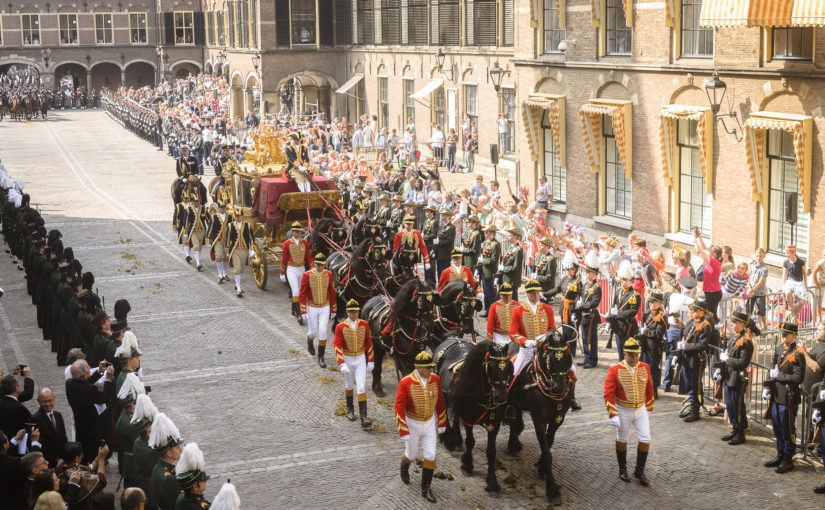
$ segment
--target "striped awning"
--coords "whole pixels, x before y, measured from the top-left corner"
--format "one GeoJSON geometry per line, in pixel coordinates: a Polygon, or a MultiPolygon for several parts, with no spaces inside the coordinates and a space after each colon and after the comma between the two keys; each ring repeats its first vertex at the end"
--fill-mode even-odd
{"type": "MultiPolygon", "coordinates": [[[[591,0],[591,25],[595,28],[599,27],[604,14],[605,8],[604,0],[591,0]]],[[[633,5],[633,0],[622,0],[622,4],[627,27],[632,27],[633,21],[632,11],[633,5]]]]}
{"type": "Polygon", "coordinates": [[[794,0],[791,24],[793,26],[825,26],[825,0],[794,0]]]}
{"type": "Polygon", "coordinates": [[[699,25],[703,27],[768,27],[786,25],[790,24],[792,12],[794,5],[794,0],[703,0],[700,16],[699,25]]]}
{"type": "Polygon", "coordinates": [[[597,173],[601,171],[600,156],[602,133],[602,117],[606,115],[611,117],[612,126],[620,159],[624,169],[626,179],[630,180],[632,176],[632,167],[626,163],[625,126],[624,109],[618,105],[599,103],[587,103],[580,108],[579,113],[580,121],[584,135],[585,143],[592,172],[597,173]]]}
{"type": "Polygon", "coordinates": [[[677,105],[667,105],[662,107],[659,118],[659,132],[660,150],[664,175],[664,184],[670,188],[678,177],[678,164],[676,148],[676,129],[678,120],[697,120],[697,143],[703,180],[707,194],[713,193],[712,178],[708,171],[708,161],[710,157],[713,124],[709,107],[697,107],[677,105]]]}
{"type": "Polygon", "coordinates": [[[677,4],[676,5],[676,0],[665,0],[665,25],[671,27],[675,25],[677,4]]]}
{"type": "Polygon", "coordinates": [[[542,132],[541,124],[543,111],[547,110],[553,137],[555,149],[561,160],[562,151],[561,138],[561,115],[560,98],[534,95],[530,95],[524,100],[522,110],[522,116],[525,128],[525,132],[532,160],[538,162],[540,146],[538,142],[542,132]]]}

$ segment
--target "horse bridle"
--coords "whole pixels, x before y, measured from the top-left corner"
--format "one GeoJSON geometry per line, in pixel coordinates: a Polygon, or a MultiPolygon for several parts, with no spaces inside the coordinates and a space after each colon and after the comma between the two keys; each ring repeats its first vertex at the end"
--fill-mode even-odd
{"type": "MultiPolygon", "coordinates": [[[[505,379],[505,380],[494,381],[491,376],[490,371],[491,366],[498,364],[499,371],[503,373],[505,372],[509,358],[506,352],[503,355],[499,356],[490,355],[488,352],[484,359],[483,368],[486,380],[491,388],[496,384],[501,384],[509,388],[509,380],[505,379]]],[[[501,406],[507,402],[497,403],[493,400],[492,390],[484,393],[488,396],[488,402],[479,404],[486,409],[491,410],[501,406]]]]}
{"type": "Polygon", "coordinates": [[[559,347],[548,345],[544,346],[545,353],[541,356],[538,349],[534,350],[532,368],[530,373],[534,383],[525,385],[525,389],[536,387],[540,390],[543,395],[553,400],[559,401],[567,397],[572,388],[572,379],[569,373],[569,368],[562,371],[545,373],[540,364],[540,357],[543,356],[549,368],[551,364],[547,358],[554,357],[558,360],[563,359],[567,346],[559,347]],[[553,391],[549,384],[553,376],[561,377],[565,382],[563,393],[558,393],[553,391]]]}

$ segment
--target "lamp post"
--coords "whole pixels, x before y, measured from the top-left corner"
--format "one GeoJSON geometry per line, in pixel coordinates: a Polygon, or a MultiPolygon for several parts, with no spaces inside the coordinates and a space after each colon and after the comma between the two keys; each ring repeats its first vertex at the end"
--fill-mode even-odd
{"type": "Polygon", "coordinates": [[[453,81],[454,76],[454,72],[453,65],[449,65],[449,78],[444,70],[444,66],[446,55],[440,47],[434,56],[435,61],[437,69],[444,79],[449,81],[453,81]]]}
{"type": "Polygon", "coordinates": [[[156,46],[155,51],[157,56],[158,64],[158,70],[157,85],[161,84],[163,73],[163,64],[162,55],[163,51],[161,46],[156,46]]]}
{"type": "Polygon", "coordinates": [[[724,117],[731,117],[735,120],[741,132],[742,128],[735,110],[724,114],[720,114],[721,105],[725,95],[727,87],[726,83],[719,78],[718,72],[714,71],[710,80],[705,83],[704,86],[714,118],[714,123],[718,117],[727,133],[734,135],[738,142],[742,139],[738,136],[736,128],[728,129],[724,121],[724,117]]]}
{"type": "MultiPolygon", "coordinates": [[[[497,97],[497,101],[500,106],[501,101],[500,90],[501,86],[501,82],[505,71],[500,67],[498,61],[495,61],[492,67],[488,71],[489,77],[493,84],[497,97]]],[[[498,180],[497,175],[497,156],[499,152],[497,149],[496,154],[496,161],[494,161],[494,176],[495,180],[498,180]]]]}

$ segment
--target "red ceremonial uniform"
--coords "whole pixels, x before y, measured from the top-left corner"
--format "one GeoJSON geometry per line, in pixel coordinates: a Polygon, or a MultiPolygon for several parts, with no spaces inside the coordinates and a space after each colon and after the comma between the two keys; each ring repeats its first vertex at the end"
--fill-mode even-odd
{"type": "Polygon", "coordinates": [[[475,287],[477,285],[472,272],[468,267],[464,266],[460,267],[460,272],[456,273],[451,266],[441,272],[438,285],[438,292],[442,291],[443,287],[452,281],[457,280],[463,280],[469,283],[471,287],[476,288],[477,294],[482,292],[481,286],[475,287]]]}
{"type": "Polygon", "coordinates": [[[367,362],[374,362],[374,358],[373,345],[371,340],[369,323],[359,319],[355,329],[351,327],[346,319],[336,326],[334,337],[334,351],[339,365],[345,363],[344,356],[358,356],[366,353],[367,362]]]}
{"type": "Polygon", "coordinates": [[[330,312],[335,314],[337,301],[333,285],[333,277],[331,271],[325,270],[318,272],[313,269],[303,273],[300,288],[300,310],[302,314],[306,314],[308,305],[312,307],[319,308],[330,306],[330,312]]]}
{"type": "Polygon", "coordinates": [[[492,304],[488,312],[487,329],[487,339],[493,341],[493,333],[509,336],[510,327],[513,311],[520,306],[518,302],[511,300],[507,306],[500,300],[492,304]]]}
{"type": "Polygon", "coordinates": [[[509,330],[510,339],[523,348],[525,340],[535,340],[538,336],[546,333],[551,329],[555,329],[554,322],[554,313],[551,307],[544,303],[539,302],[535,314],[531,310],[528,303],[522,303],[514,310],[511,318],[509,330]]]}
{"type": "Polygon", "coordinates": [[[604,386],[604,400],[610,417],[617,415],[616,405],[628,408],[637,408],[645,406],[649,412],[653,410],[654,398],[654,391],[650,369],[646,363],[638,362],[635,371],[630,370],[625,360],[610,367],[604,386]]]}
{"type": "Polygon", "coordinates": [[[432,373],[423,388],[415,371],[399,381],[395,405],[395,410],[399,434],[402,438],[410,433],[407,424],[408,417],[420,422],[427,422],[435,412],[437,419],[437,427],[446,427],[446,405],[441,387],[440,378],[432,373]]]}
{"type": "Polygon", "coordinates": [[[304,239],[300,239],[298,243],[294,243],[294,238],[291,238],[284,242],[282,249],[280,274],[285,274],[287,266],[299,267],[304,268],[307,264],[311,267],[313,263],[313,259],[308,241],[304,239]]]}
{"type": "Polygon", "coordinates": [[[409,232],[403,229],[395,235],[392,250],[395,254],[400,248],[405,240],[409,243],[413,245],[420,254],[426,264],[430,264],[428,252],[421,233],[420,231],[414,229],[409,232]]]}

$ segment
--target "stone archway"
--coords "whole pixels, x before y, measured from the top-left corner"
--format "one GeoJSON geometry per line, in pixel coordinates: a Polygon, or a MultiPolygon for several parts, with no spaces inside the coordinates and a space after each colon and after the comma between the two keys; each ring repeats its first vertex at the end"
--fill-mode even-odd
{"type": "Polygon", "coordinates": [[[260,83],[257,76],[253,73],[247,76],[244,92],[245,92],[244,96],[245,101],[244,106],[245,111],[251,111],[259,115],[260,114],[261,100],[261,90],[260,83]]]}
{"type": "Polygon", "coordinates": [[[294,87],[292,112],[301,115],[313,112],[323,113],[328,120],[333,112],[333,91],[339,87],[336,80],[330,76],[317,71],[304,71],[290,75],[280,80],[276,90],[280,90],[282,85],[294,87]]]}
{"type": "Polygon", "coordinates": [[[213,72],[213,66],[211,62],[206,62],[204,66],[204,73],[207,74],[211,75],[213,72]]]}
{"type": "Polygon", "coordinates": [[[180,78],[185,78],[191,74],[194,76],[200,74],[201,70],[201,65],[193,61],[185,60],[175,62],[171,65],[170,69],[175,79],[180,78]]]}
{"type": "Polygon", "coordinates": [[[243,117],[244,113],[244,88],[243,77],[239,70],[235,70],[231,78],[230,95],[230,113],[232,118],[239,117],[243,117]]]}
{"type": "Polygon", "coordinates": [[[156,77],[156,72],[155,67],[147,62],[141,61],[135,61],[128,64],[125,69],[125,85],[128,87],[133,87],[137,88],[153,84],[156,77]]]}
{"type": "Polygon", "coordinates": [[[101,62],[93,65],[91,69],[91,89],[98,90],[104,87],[112,89],[119,87],[121,84],[121,67],[111,62],[101,62]]]}
{"type": "Polygon", "coordinates": [[[82,64],[75,62],[63,62],[55,67],[54,71],[55,81],[54,87],[58,89],[65,88],[75,89],[79,87],[87,87],[87,68],[82,64]]]}

